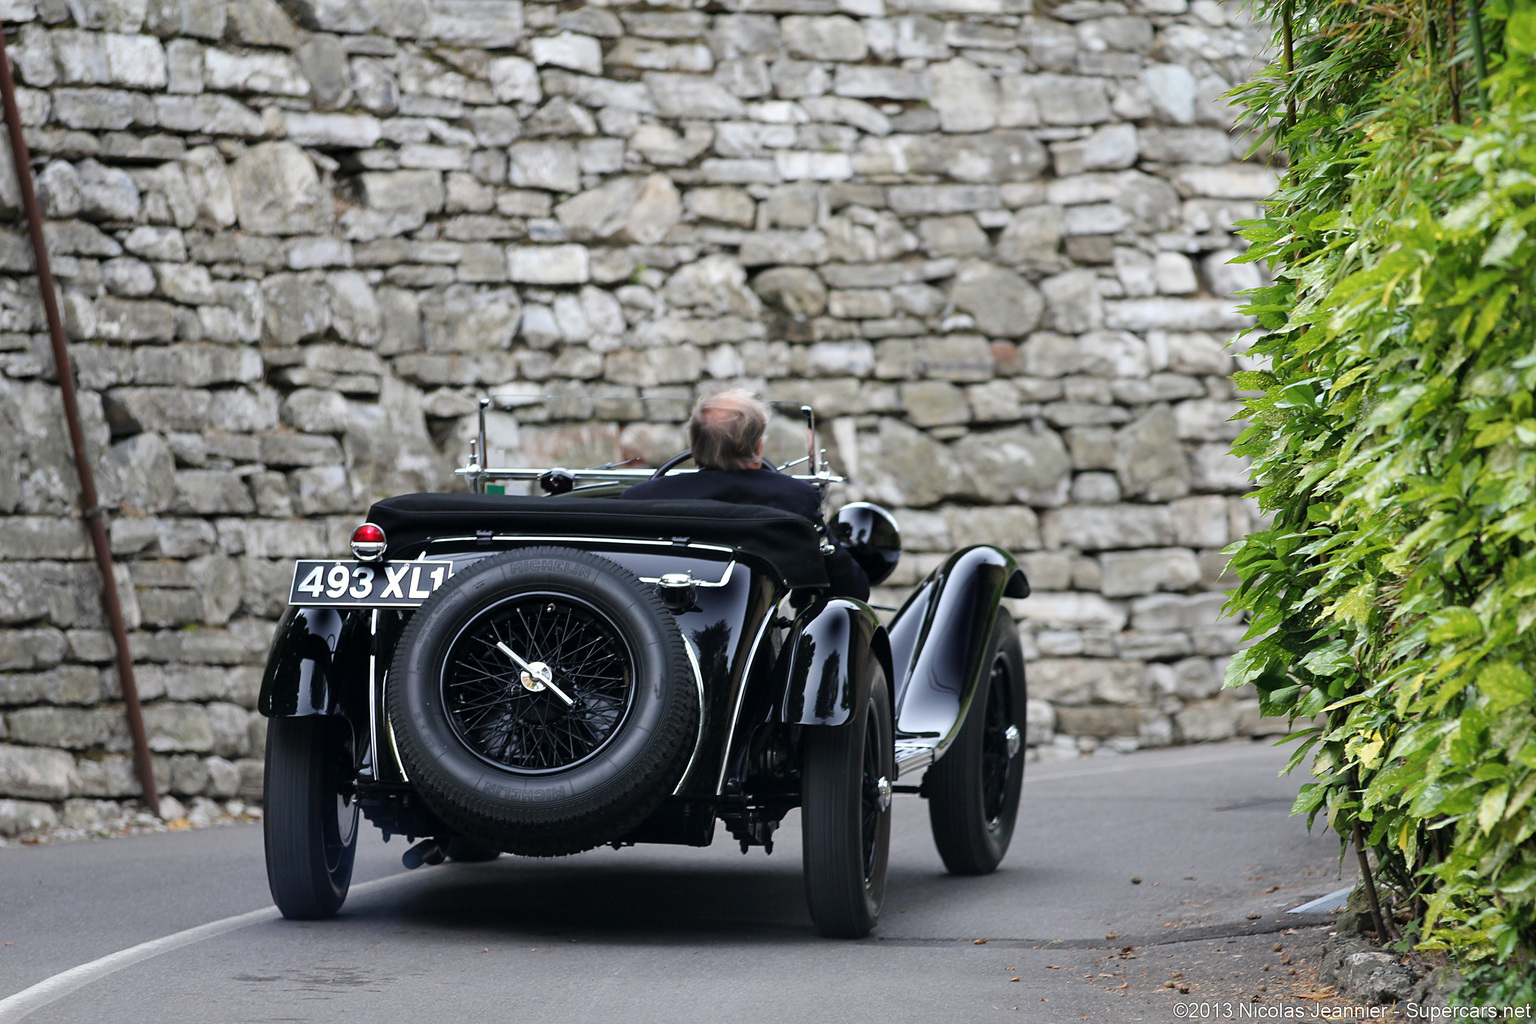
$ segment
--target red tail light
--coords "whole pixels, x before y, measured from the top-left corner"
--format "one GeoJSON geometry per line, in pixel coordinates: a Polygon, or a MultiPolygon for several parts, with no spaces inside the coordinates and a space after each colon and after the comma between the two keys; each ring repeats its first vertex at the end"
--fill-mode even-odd
{"type": "Polygon", "coordinates": [[[360,561],[376,561],[382,558],[386,545],[386,538],[383,530],[375,524],[365,522],[353,532],[350,543],[353,554],[360,561]]]}

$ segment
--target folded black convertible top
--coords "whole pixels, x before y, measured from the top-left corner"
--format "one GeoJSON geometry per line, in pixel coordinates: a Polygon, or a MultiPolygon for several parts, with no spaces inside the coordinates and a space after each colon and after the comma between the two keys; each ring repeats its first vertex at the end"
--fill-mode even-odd
{"type": "Polygon", "coordinates": [[[372,506],[367,518],[385,531],[391,553],[416,547],[432,537],[471,536],[482,530],[514,534],[635,539],[684,540],[728,546],[767,565],[788,587],[825,587],[828,581],[814,526],[802,516],[764,506],[701,500],[627,500],[563,497],[548,498],[479,494],[415,493],[383,499],[372,506]]]}

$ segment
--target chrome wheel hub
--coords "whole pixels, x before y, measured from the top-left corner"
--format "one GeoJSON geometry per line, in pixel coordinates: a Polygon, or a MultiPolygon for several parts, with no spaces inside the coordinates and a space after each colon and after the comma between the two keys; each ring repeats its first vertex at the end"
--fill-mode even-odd
{"type": "Polygon", "coordinates": [[[528,669],[520,674],[520,681],[525,689],[535,692],[543,691],[552,680],[552,671],[546,663],[536,661],[528,664],[528,669]]]}

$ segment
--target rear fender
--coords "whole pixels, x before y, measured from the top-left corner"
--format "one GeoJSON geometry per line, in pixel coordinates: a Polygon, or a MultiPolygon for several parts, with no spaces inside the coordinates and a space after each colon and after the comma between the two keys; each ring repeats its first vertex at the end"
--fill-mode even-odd
{"type": "Polygon", "coordinates": [[[890,624],[890,642],[897,675],[897,731],[910,736],[940,737],[934,756],[941,754],[954,739],[983,671],[986,652],[1002,597],[1027,597],[1030,587],[1012,555],[997,547],[982,545],[959,550],[921,583],[890,624]]]}
{"type": "Polygon", "coordinates": [[[365,725],[371,644],[370,612],[320,607],[290,607],[280,620],[268,656],[258,702],[258,711],[269,717],[300,717],[314,715],[343,715],[357,727],[365,725]]]}
{"type": "Polygon", "coordinates": [[[798,619],[780,653],[776,672],[780,694],[777,721],[787,724],[835,726],[845,724],[868,697],[868,658],[877,658],[890,676],[890,646],[874,612],[865,605],[853,600],[836,598],[808,608],[798,619]]]}

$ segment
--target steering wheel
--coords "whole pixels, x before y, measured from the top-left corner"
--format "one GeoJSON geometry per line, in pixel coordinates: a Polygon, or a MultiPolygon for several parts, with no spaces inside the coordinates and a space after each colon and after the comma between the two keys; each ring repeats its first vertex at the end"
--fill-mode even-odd
{"type": "Polygon", "coordinates": [[[668,459],[659,467],[654,472],[651,479],[659,479],[692,457],[691,449],[685,449],[668,459]]]}

